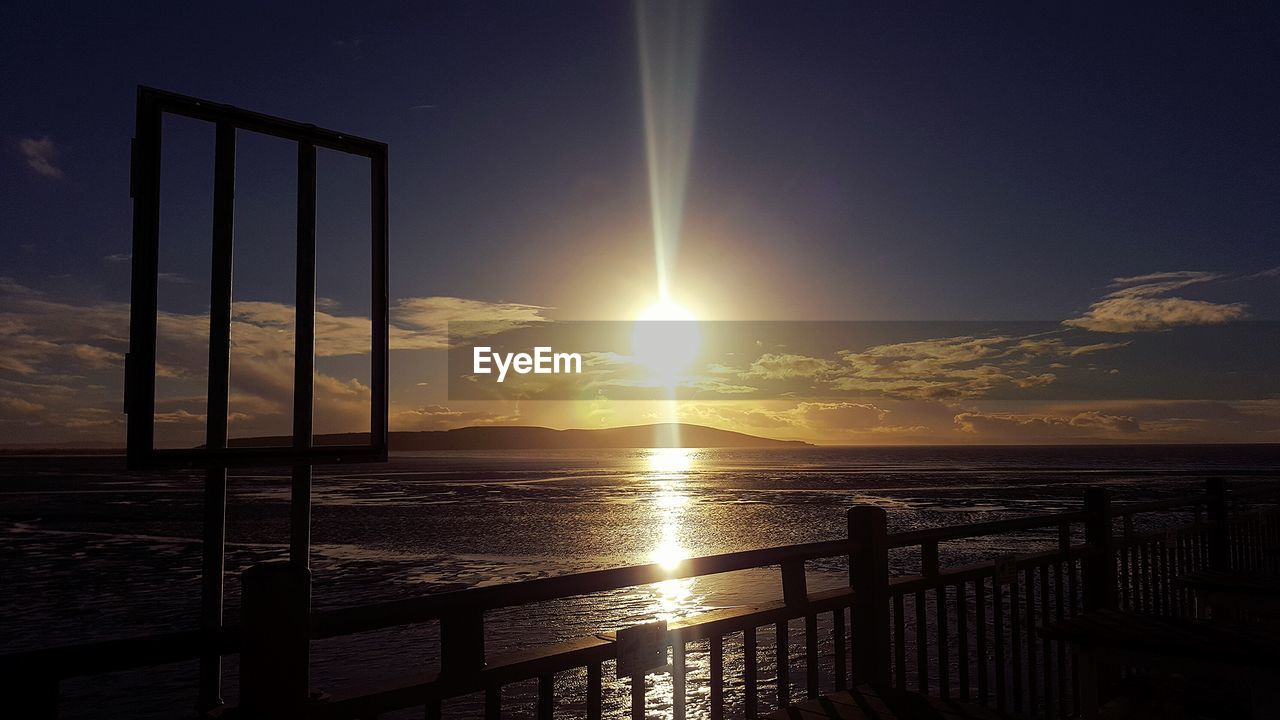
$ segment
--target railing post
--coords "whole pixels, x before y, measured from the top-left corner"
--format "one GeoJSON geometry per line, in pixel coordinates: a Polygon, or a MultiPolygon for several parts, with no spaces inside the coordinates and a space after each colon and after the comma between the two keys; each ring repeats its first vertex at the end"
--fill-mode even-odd
{"type": "Polygon", "coordinates": [[[465,676],[478,672],[485,667],[485,636],[483,610],[471,609],[448,614],[440,619],[441,673],[450,677],[465,676]]]}
{"type": "Polygon", "coordinates": [[[849,558],[849,584],[855,595],[851,613],[853,637],[852,657],[855,678],[860,682],[887,686],[890,678],[888,556],[887,520],[884,508],[867,505],[852,507],[848,512],[848,537],[852,546],[849,558]]]}
{"type": "Polygon", "coordinates": [[[309,642],[311,574],[306,566],[291,561],[277,560],[255,565],[242,572],[242,644],[240,678],[240,716],[253,720],[304,716],[309,694],[309,642]]]}
{"type": "Polygon", "coordinates": [[[1089,611],[1116,607],[1116,577],[1111,505],[1109,491],[1102,487],[1090,487],[1085,490],[1084,510],[1086,514],[1084,526],[1086,543],[1092,548],[1092,552],[1084,557],[1082,564],[1082,573],[1085,584],[1083,602],[1085,610],[1089,611]]]}
{"type": "Polygon", "coordinates": [[[1208,556],[1209,566],[1214,569],[1227,569],[1230,564],[1229,533],[1228,523],[1229,521],[1225,479],[1219,477],[1206,479],[1207,510],[1209,524],[1208,535],[1208,556]]]}

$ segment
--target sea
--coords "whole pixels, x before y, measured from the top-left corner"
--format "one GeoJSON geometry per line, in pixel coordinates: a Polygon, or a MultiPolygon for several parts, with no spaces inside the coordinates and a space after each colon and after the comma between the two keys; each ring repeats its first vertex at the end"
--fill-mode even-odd
{"type": "MultiPolygon", "coordinates": [[[[891,532],[1079,509],[1085,487],[1107,486],[1117,502],[1200,493],[1207,477],[1224,477],[1235,486],[1280,480],[1280,445],[1214,446],[871,447],[748,449],[650,449],[399,453],[386,463],[316,467],[312,499],[313,608],[326,609],[632,564],[658,562],[673,568],[687,557],[844,537],[847,508],[865,503],[886,508],[891,532]]],[[[122,457],[0,457],[0,653],[197,627],[200,585],[202,472],[133,473],[125,471],[122,457]]],[[[782,591],[776,567],[707,577],[674,580],[598,595],[491,612],[486,617],[486,649],[492,655],[651,621],[775,600],[782,591]]],[[[225,617],[232,623],[238,617],[240,572],[256,563],[287,556],[289,483],[287,470],[233,471],[228,486],[225,617]]],[[[311,678],[317,689],[339,692],[435,668],[439,629],[429,623],[313,642],[311,678]]],[[[64,681],[61,714],[70,718],[190,718],[196,703],[194,663],[64,681]]],[[[1057,541],[1048,531],[1008,534],[943,544],[943,565],[1032,550],[1057,541]]],[[[689,647],[689,718],[707,716],[706,646],[689,647]]],[[[582,717],[584,672],[557,676],[557,717],[582,717]]],[[[809,563],[809,589],[835,588],[848,579],[842,559],[809,563]]],[[[535,682],[508,687],[502,710],[506,717],[534,717],[535,682]]],[[[657,674],[647,694],[650,717],[670,717],[670,675],[657,674]]],[[[740,702],[740,640],[726,644],[727,703],[740,702]]],[[[623,717],[629,705],[628,687],[606,671],[606,714],[623,717]]],[[[445,704],[446,717],[478,717],[483,704],[476,698],[460,698],[445,704]]],[[[905,548],[891,556],[892,573],[916,572],[919,556],[905,548]]],[[[233,656],[223,661],[225,700],[235,703],[238,669],[233,656]]],[[[772,633],[761,632],[761,683],[769,682],[772,633]]],[[[792,632],[793,651],[802,657],[802,625],[792,632]]]]}

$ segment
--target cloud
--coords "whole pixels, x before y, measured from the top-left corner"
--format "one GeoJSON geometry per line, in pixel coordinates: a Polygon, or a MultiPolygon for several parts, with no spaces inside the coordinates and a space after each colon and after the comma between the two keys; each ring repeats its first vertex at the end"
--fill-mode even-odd
{"type": "Polygon", "coordinates": [[[469,410],[435,404],[411,409],[399,410],[393,413],[389,422],[396,430],[403,431],[443,430],[478,425],[510,424],[520,420],[519,412],[509,413],[497,413],[481,410],[469,410]]]}
{"type": "MultiPolygon", "coordinates": [[[[120,413],[119,380],[128,343],[129,307],[127,303],[76,304],[58,301],[12,280],[0,278],[0,400],[0,423],[15,422],[34,405],[45,406],[39,421],[47,438],[59,437],[68,429],[98,432],[106,440],[119,443],[123,420],[120,413]],[[51,392],[56,378],[68,378],[64,387],[81,389],[70,393],[51,392]],[[101,389],[83,390],[91,384],[101,389]]],[[[232,419],[244,435],[286,432],[292,407],[294,307],[279,303],[246,301],[232,306],[232,419]]],[[[178,442],[198,442],[203,414],[208,325],[207,315],[161,312],[157,316],[157,388],[164,401],[157,404],[157,418],[178,442]]],[[[522,321],[540,318],[540,307],[489,303],[453,298],[409,298],[396,305],[406,310],[392,332],[394,349],[442,347],[451,308],[468,318],[496,317],[522,321]]],[[[314,380],[317,433],[368,428],[370,388],[361,379],[337,376],[320,366],[314,380]]],[[[370,350],[371,330],[369,318],[316,311],[318,358],[364,355],[370,350]]],[[[421,428],[430,414],[408,414],[400,416],[421,428]]],[[[495,420],[484,414],[461,419],[473,423],[495,420]]]]}
{"type": "Polygon", "coordinates": [[[1158,272],[1139,276],[1115,278],[1111,286],[1117,288],[1092,305],[1081,317],[1065,320],[1064,325],[1097,332],[1122,333],[1157,331],[1180,326],[1215,325],[1241,319],[1247,316],[1247,305],[1243,303],[1220,303],[1169,296],[1174,292],[1188,287],[1222,279],[1224,274],[1196,271],[1158,272]]]}
{"type": "Polygon", "coordinates": [[[400,299],[392,309],[392,347],[396,349],[424,349],[447,348],[449,323],[466,323],[460,328],[455,326],[455,332],[462,332],[469,337],[490,335],[546,320],[543,313],[550,308],[535,305],[501,302],[497,303],[446,296],[400,299]]]}
{"type": "Polygon", "coordinates": [[[987,413],[972,411],[955,414],[954,422],[962,432],[979,436],[979,440],[996,441],[1057,441],[1075,439],[1115,439],[1119,436],[1131,436],[1142,431],[1142,425],[1132,417],[1107,414],[1099,411],[1086,411],[1070,416],[1000,413],[987,413]]]}
{"type": "Polygon", "coordinates": [[[831,374],[837,367],[835,363],[823,359],[794,354],[783,354],[765,353],[753,362],[748,370],[739,374],[742,379],[779,380],[805,378],[817,380],[831,374]]]}
{"type": "Polygon", "coordinates": [[[115,253],[104,256],[104,260],[110,263],[117,263],[130,262],[132,258],[131,253],[115,253]]]}
{"type": "Polygon", "coordinates": [[[53,179],[62,179],[64,175],[63,171],[57,164],[59,150],[51,139],[47,136],[39,139],[31,138],[23,138],[18,141],[17,146],[19,151],[23,156],[28,167],[41,176],[53,179]]]}

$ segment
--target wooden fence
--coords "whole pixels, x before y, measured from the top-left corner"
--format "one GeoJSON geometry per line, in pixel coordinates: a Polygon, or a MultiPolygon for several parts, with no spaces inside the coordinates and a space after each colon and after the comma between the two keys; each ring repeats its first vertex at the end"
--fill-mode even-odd
{"type": "MultiPolygon", "coordinates": [[[[617,639],[606,632],[499,656],[485,654],[485,613],[672,580],[767,567],[780,567],[780,598],[769,604],[720,610],[671,622],[666,631],[671,685],[670,716],[683,720],[689,691],[686,658],[691,643],[706,644],[709,667],[708,714],[714,720],[731,714],[748,718],[795,701],[792,678],[804,678],[794,689],[806,697],[867,682],[985,704],[1017,717],[1069,717],[1078,699],[1073,662],[1065,646],[1036,637],[1035,626],[1088,609],[1114,607],[1146,613],[1185,615],[1195,613],[1194,599],[1172,580],[1198,568],[1275,569],[1280,537],[1280,513],[1273,501],[1279,489],[1267,484],[1228,493],[1222,480],[1210,479],[1201,495],[1113,506],[1106,489],[1089,488],[1081,510],[888,534],[884,509],[861,505],[848,510],[848,536],[834,540],[687,559],[674,570],[655,564],[602,570],[311,613],[309,622],[289,617],[289,594],[308,591],[306,569],[281,561],[245,571],[243,623],[222,630],[220,652],[241,657],[240,705],[209,712],[222,717],[372,718],[416,706],[428,718],[442,718],[444,701],[465,696],[481,696],[485,719],[503,717],[504,687],[532,680],[538,684],[533,715],[543,720],[572,704],[592,720],[604,715],[605,668],[617,659],[617,639]],[[421,671],[371,687],[333,689],[322,701],[307,698],[306,669],[310,641],[433,622],[439,624],[438,672],[421,671]],[[942,551],[981,537],[1014,534],[1057,534],[1053,548],[1006,555],[959,567],[943,567],[942,551]],[[811,593],[807,582],[805,562],[847,557],[848,587],[811,593]],[[586,672],[584,698],[557,696],[557,675],[586,672]],[[890,577],[890,561],[906,553],[919,560],[918,574],[890,577]],[[727,640],[741,656],[741,677],[725,680],[727,640]],[[804,622],[803,639],[793,654],[792,620],[804,622]],[[761,677],[761,655],[771,650],[772,679],[761,677]],[[727,709],[725,688],[731,684],[739,700],[727,709]],[[773,642],[759,643],[761,629],[773,642]]],[[[177,662],[199,657],[201,633],[189,631],[0,656],[7,697],[28,717],[56,717],[60,682],[67,678],[177,662]]],[[[630,678],[631,718],[645,718],[646,682],[643,674],[630,678]]]]}

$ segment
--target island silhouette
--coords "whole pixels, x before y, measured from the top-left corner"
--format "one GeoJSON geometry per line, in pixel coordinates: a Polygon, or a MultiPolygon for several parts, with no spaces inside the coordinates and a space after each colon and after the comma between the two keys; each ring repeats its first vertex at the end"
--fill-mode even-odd
{"type": "MultiPolygon", "coordinates": [[[[660,423],[600,429],[558,429],[536,426],[472,426],[440,431],[402,431],[389,433],[389,450],[394,451],[533,449],[591,449],[671,447],[700,448],[740,448],[807,447],[813,444],[801,441],[773,439],[698,425],[679,423],[660,423]]],[[[368,443],[368,433],[315,434],[312,442],[316,445],[359,445],[368,443]]],[[[229,443],[234,447],[269,447],[288,446],[292,440],[288,435],[232,439],[229,443]]]]}

